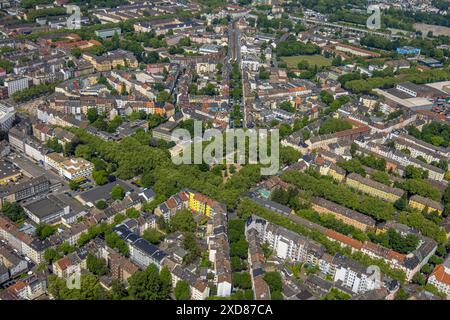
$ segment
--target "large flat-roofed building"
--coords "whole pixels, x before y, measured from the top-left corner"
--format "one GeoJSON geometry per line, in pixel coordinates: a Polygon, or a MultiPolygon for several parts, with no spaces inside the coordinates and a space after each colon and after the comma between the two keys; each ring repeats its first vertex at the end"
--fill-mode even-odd
{"type": "Polygon", "coordinates": [[[66,179],[70,180],[88,178],[92,173],[94,169],[94,165],[90,162],[82,158],[66,158],[60,154],[53,152],[55,153],[50,153],[45,156],[45,163],[47,167],[53,169],[66,179]]]}
{"type": "Polygon", "coordinates": [[[72,158],[68,159],[62,163],[62,176],[70,180],[85,178],[88,178],[92,173],[94,169],[94,165],[90,162],[82,158],[72,158]]]}
{"type": "Polygon", "coordinates": [[[90,207],[93,207],[95,203],[99,200],[109,201],[111,198],[111,191],[114,186],[118,186],[122,187],[125,193],[133,191],[133,187],[121,180],[116,180],[116,181],[108,183],[104,185],[95,187],[90,190],[85,191],[77,195],[76,198],[81,203],[90,207]]]}
{"type": "Polygon", "coordinates": [[[0,185],[5,185],[9,183],[10,182],[15,182],[20,178],[22,174],[20,170],[13,164],[10,162],[2,160],[0,160],[0,185]]]}
{"type": "Polygon", "coordinates": [[[409,95],[413,97],[417,97],[432,98],[438,95],[442,94],[443,93],[429,86],[422,85],[418,85],[411,82],[403,82],[405,83],[400,83],[396,85],[396,89],[409,95]]]}
{"type": "Polygon", "coordinates": [[[58,222],[63,215],[69,214],[71,208],[66,204],[53,195],[49,195],[49,196],[28,204],[24,206],[25,212],[30,219],[39,224],[42,223],[49,224],[53,223],[58,222]]]}
{"type": "Polygon", "coordinates": [[[36,196],[48,193],[50,189],[50,182],[44,175],[39,177],[33,178],[26,180],[20,182],[16,184],[10,184],[6,186],[0,186],[0,207],[6,202],[15,202],[27,199],[36,196]]]}
{"type": "Polygon", "coordinates": [[[397,53],[404,55],[420,55],[421,50],[422,49],[409,46],[404,46],[396,49],[397,53]]]}
{"type": "Polygon", "coordinates": [[[352,54],[356,56],[367,57],[379,57],[380,55],[378,53],[363,49],[353,46],[341,43],[337,43],[335,47],[335,50],[352,54]]]}
{"type": "Polygon", "coordinates": [[[172,133],[175,128],[176,128],[177,124],[176,122],[172,122],[168,121],[161,124],[152,130],[153,137],[157,139],[161,139],[167,141],[172,141],[172,133]]]}
{"type": "Polygon", "coordinates": [[[419,59],[419,63],[430,68],[441,68],[444,66],[442,62],[433,58],[426,58],[422,59],[419,59]]]}
{"type": "Polygon", "coordinates": [[[102,39],[114,37],[113,36],[116,34],[120,36],[121,34],[121,28],[117,27],[118,28],[113,28],[97,30],[95,32],[96,36],[102,38],[102,39]]]}

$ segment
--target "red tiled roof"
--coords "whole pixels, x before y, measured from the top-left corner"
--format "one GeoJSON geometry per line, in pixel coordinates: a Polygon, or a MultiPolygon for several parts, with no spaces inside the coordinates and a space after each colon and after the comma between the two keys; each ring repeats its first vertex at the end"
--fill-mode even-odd
{"type": "Polygon", "coordinates": [[[66,270],[70,265],[71,264],[69,258],[66,256],[62,258],[57,261],[56,263],[59,267],[62,270],[66,270]]]}
{"type": "Polygon", "coordinates": [[[446,273],[445,271],[445,267],[441,264],[439,265],[437,265],[430,276],[434,276],[436,279],[436,280],[449,286],[450,286],[450,274],[446,273]]]}
{"type": "Polygon", "coordinates": [[[325,231],[325,235],[330,238],[340,242],[346,245],[348,245],[358,250],[359,250],[363,247],[363,243],[359,241],[344,235],[333,230],[328,229],[325,231]]]}

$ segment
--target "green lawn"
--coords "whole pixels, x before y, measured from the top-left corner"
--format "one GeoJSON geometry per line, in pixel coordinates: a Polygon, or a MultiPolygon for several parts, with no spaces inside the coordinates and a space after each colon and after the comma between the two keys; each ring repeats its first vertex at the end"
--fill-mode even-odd
{"type": "Polygon", "coordinates": [[[293,68],[297,68],[297,64],[301,61],[304,60],[308,61],[310,65],[317,65],[318,67],[325,66],[330,66],[331,64],[331,60],[324,57],[325,56],[319,55],[299,55],[301,56],[297,56],[283,57],[282,59],[288,66],[293,68]]]}

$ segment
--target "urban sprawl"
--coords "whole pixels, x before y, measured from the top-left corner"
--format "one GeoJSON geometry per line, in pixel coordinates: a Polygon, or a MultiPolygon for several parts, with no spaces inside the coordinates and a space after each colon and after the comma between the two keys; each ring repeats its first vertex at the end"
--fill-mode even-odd
{"type": "Polygon", "coordinates": [[[369,3],[380,7],[381,27],[375,30],[367,27],[367,1],[252,0],[102,0],[0,0],[0,300],[441,300],[450,299],[450,11],[446,0],[380,0],[369,3]],[[225,162],[175,165],[171,158],[190,151],[195,140],[174,140],[171,133],[182,128],[193,134],[197,120],[204,130],[215,128],[225,137],[228,129],[279,131],[279,171],[274,175],[261,175],[262,164],[225,162]],[[79,28],[68,28],[73,4],[80,8],[79,28]]]}

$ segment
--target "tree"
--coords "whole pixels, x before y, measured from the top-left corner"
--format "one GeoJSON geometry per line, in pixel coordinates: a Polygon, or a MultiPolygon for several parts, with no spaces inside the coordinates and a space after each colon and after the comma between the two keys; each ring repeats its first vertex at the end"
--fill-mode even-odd
{"type": "Polygon", "coordinates": [[[302,60],[297,64],[297,68],[301,70],[305,70],[309,69],[309,62],[306,60],[302,60]]]}
{"type": "Polygon", "coordinates": [[[417,168],[411,165],[409,165],[405,167],[405,177],[408,179],[414,179],[427,178],[428,176],[428,172],[427,170],[423,170],[419,168],[417,168]]]}
{"type": "Polygon", "coordinates": [[[114,300],[121,300],[129,296],[128,291],[124,283],[116,279],[113,279],[111,283],[111,299],[114,300]]]}
{"type": "Polygon", "coordinates": [[[429,198],[436,201],[440,201],[442,196],[441,191],[424,180],[420,179],[409,179],[404,182],[399,184],[399,186],[403,189],[407,191],[411,194],[417,194],[427,198],[429,198]]]}
{"type": "Polygon", "coordinates": [[[230,249],[230,255],[233,256],[237,256],[242,259],[246,259],[248,255],[248,244],[246,240],[244,239],[240,239],[240,240],[236,242],[231,244],[230,249]]]}
{"type": "Polygon", "coordinates": [[[162,233],[155,229],[146,229],[143,234],[143,238],[153,244],[159,244],[164,237],[164,236],[162,233]]]}
{"type": "Polygon", "coordinates": [[[176,284],[174,291],[175,296],[176,300],[189,300],[190,298],[190,289],[189,285],[186,281],[182,280],[179,280],[176,284]]]}
{"type": "Polygon", "coordinates": [[[232,279],[233,285],[233,287],[236,287],[244,290],[253,288],[252,287],[251,278],[249,273],[247,272],[241,272],[237,273],[233,273],[232,279]]]}
{"type": "Polygon", "coordinates": [[[402,196],[401,198],[397,199],[394,203],[394,207],[399,210],[402,211],[406,210],[406,209],[408,206],[408,201],[406,196],[402,196]]]}
{"type": "Polygon", "coordinates": [[[424,275],[422,273],[418,272],[414,275],[414,276],[412,280],[413,282],[414,283],[421,286],[426,284],[426,279],[424,275]]]}
{"type": "Polygon", "coordinates": [[[128,280],[129,284],[129,292],[131,297],[136,300],[160,300],[166,298],[166,292],[163,291],[163,283],[161,279],[159,274],[158,269],[155,264],[151,264],[143,271],[138,271],[133,274],[128,280]]]}
{"type": "MultiPolygon", "coordinates": [[[[108,298],[108,295],[101,285],[97,277],[90,273],[86,273],[81,275],[81,287],[79,291],[74,291],[79,294],[78,299],[81,300],[104,300],[108,298]]],[[[76,290],[75,288],[71,290],[76,290]]]]}
{"type": "Polygon", "coordinates": [[[116,185],[112,187],[111,192],[111,198],[115,200],[121,200],[124,198],[125,194],[125,192],[122,186],[118,185],[116,185]]]}
{"type": "Polygon", "coordinates": [[[87,115],[87,118],[91,124],[95,122],[98,118],[98,110],[95,108],[89,108],[86,115],[87,115]]]}
{"type": "Polygon", "coordinates": [[[4,215],[14,222],[18,223],[26,218],[26,215],[23,208],[17,203],[16,202],[12,203],[5,201],[1,210],[4,215]]]}
{"type": "Polygon", "coordinates": [[[169,101],[171,97],[170,93],[164,90],[165,91],[160,91],[157,95],[157,102],[164,103],[169,101]]]}
{"type": "Polygon", "coordinates": [[[41,223],[36,227],[35,232],[35,234],[41,241],[47,238],[56,232],[57,228],[56,226],[52,226],[47,224],[43,224],[41,223]]]}
{"type": "Polygon", "coordinates": [[[280,160],[282,164],[286,165],[290,165],[296,163],[301,156],[301,153],[292,147],[290,146],[282,146],[281,144],[280,149],[280,160]]]}
{"type": "Polygon", "coordinates": [[[328,105],[330,105],[334,100],[333,96],[327,91],[323,90],[320,93],[320,98],[322,102],[328,105]]]}
{"type": "Polygon", "coordinates": [[[177,231],[181,231],[194,232],[196,228],[196,224],[193,218],[193,217],[192,213],[188,210],[182,210],[178,212],[173,216],[172,216],[169,222],[169,227],[172,232],[177,231]]]}
{"type": "Polygon", "coordinates": [[[105,241],[106,243],[109,247],[117,249],[123,256],[128,256],[129,254],[129,249],[127,243],[114,232],[109,231],[111,232],[105,234],[105,241]]]}
{"type": "Polygon", "coordinates": [[[391,184],[391,180],[390,182],[389,176],[386,172],[382,171],[376,171],[371,174],[371,178],[376,181],[384,184],[390,186],[391,184]]]}
{"type": "Polygon", "coordinates": [[[59,153],[63,152],[63,147],[59,142],[57,138],[55,138],[57,137],[49,139],[46,143],[46,146],[51,149],[55,152],[59,153]]]}
{"type": "Polygon", "coordinates": [[[76,146],[75,151],[75,156],[77,157],[81,157],[85,159],[90,160],[93,152],[89,145],[80,144],[76,146]]]}
{"type": "Polygon", "coordinates": [[[135,219],[139,218],[140,214],[140,213],[137,209],[133,208],[128,208],[126,212],[126,216],[129,218],[135,219]]]}
{"type": "Polygon", "coordinates": [[[167,266],[165,266],[161,269],[160,274],[161,286],[161,290],[163,295],[167,296],[171,293],[172,289],[172,278],[171,273],[167,266]]]}
{"type": "Polygon", "coordinates": [[[69,183],[69,186],[71,190],[78,190],[80,187],[80,182],[73,180],[72,179],[69,183]]]}
{"type": "Polygon", "coordinates": [[[319,134],[323,135],[324,134],[328,134],[337,132],[347,130],[352,128],[352,126],[348,121],[340,119],[332,118],[328,118],[330,119],[325,120],[320,127],[319,132],[319,134]]]}
{"type": "Polygon", "coordinates": [[[108,183],[108,175],[106,171],[105,170],[101,170],[99,171],[94,171],[92,174],[92,176],[97,185],[103,185],[107,183],[108,183]]]}
{"type": "Polygon", "coordinates": [[[347,161],[340,161],[336,163],[339,167],[343,168],[347,173],[356,173],[362,176],[364,176],[367,174],[366,173],[359,160],[355,158],[347,161]]]}
{"type": "Polygon", "coordinates": [[[105,260],[101,258],[97,258],[94,254],[88,253],[87,259],[86,264],[87,262],[87,267],[89,271],[98,276],[100,276],[104,275],[108,272],[108,268],[105,260]]]}
{"type": "Polygon", "coordinates": [[[114,222],[116,225],[121,223],[122,222],[126,219],[126,216],[122,214],[116,214],[114,217],[114,222]]]}
{"type": "Polygon", "coordinates": [[[60,258],[59,254],[55,249],[51,248],[48,248],[44,253],[44,257],[45,261],[49,264],[53,264],[52,263],[60,258]]]}
{"type": "Polygon", "coordinates": [[[402,288],[400,288],[396,294],[395,299],[396,300],[407,300],[409,298],[409,294],[402,288]]]}
{"type": "Polygon", "coordinates": [[[266,282],[269,287],[271,292],[277,292],[275,291],[281,292],[282,290],[282,283],[281,276],[279,272],[274,271],[272,272],[266,272],[263,278],[266,282]]]}
{"type": "Polygon", "coordinates": [[[73,252],[77,249],[75,247],[71,245],[67,242],[64,242],[60,244],[58,248],[58,251],[63,253],[65,255],[73,252]]]}
{"type": "Polygon", "coordinates": [[[201,250],[197,242],[193,233],[192,232],[188,232],[184,234],[183,245],[183,249],[187,250],[187,254],[183,257],[183,263],[185,264],[189,264],[193,262],[199,257],[201,256],[201,250]]]}
{"type": "Polygon", "coordinates": [[[102,200],[98,200],[95,204],[95,206],[96,208],[101,210],[107,208],[108,205],[107,205],[106,201],[102,200]]]}

